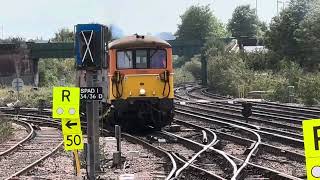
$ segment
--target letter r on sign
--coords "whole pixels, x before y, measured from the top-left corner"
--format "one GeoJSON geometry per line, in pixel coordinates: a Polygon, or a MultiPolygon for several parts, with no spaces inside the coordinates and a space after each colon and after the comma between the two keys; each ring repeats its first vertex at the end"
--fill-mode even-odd
{"type": "Polygon", "coordinates": [[[69,95],[70,97],[70,91],[68,90],[62,90],[62,103],[64,100],[64,98],[68,98],[67,99],[70,103],[69,95]]]}
{"type": "Polygon", "coordinates": [[[320,137],[318,135],[318,131],[320,128],[320,126],[315,126],[314,128],[313,126],[314,140],[315,150],[319,150],[319,145],[320,137]]]}

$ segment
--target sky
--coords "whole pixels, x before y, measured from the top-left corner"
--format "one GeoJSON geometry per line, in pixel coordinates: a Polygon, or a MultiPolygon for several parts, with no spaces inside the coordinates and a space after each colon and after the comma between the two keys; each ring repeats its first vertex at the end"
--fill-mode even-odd
{"type": "MultiPolygon", "coordinates": [[[[226,24],[231,17],[233,10],[240,5],[250,4],[252,8],[256,8],[256,0],[0,0],[1,4],[0,19],[0,39],[3,33],[4,38],[17,36],[29,39],[35,39],[37,38],[48,39],[53,37],[55,32],[62,28],[66,28],[73,29],[74,25],[81,23],[89,23],[114,24],[123,30],[124,34],[128,35],[136,33],[143,34],[156,34],[160,32],[176,32],[178,23],[181,23],[180,16],[184,13],[186,9],[192,5],[205,5],[209,4],[211,9],[216,17],[226,24]]],[[[276,15],[277,11],[277,0],[258,0],[258,15],[260,19],[268,23],[270,22],[272,17],[276,15]]]]}

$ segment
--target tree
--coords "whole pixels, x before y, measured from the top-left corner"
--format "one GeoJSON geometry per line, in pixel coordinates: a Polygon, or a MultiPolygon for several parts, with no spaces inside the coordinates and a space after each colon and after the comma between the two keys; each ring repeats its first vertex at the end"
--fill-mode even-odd
{"type": "Polygon", "coordinates": [[[255,13],[255,9],[251,9],[249,5],[243,5],[241,6],[237,6],[232,15],[232,17],[229,21],[227,28],[231,32],[233,37],[240,38],[241,36],[245,36],[252,37],[256,36],[259,24],[259,21],[255,13]]]}
{"type": "Polygon", "coordinates": [[[320,29],[320,1],[319,0],[315,1],[314,1],[310,7],[311,8],[306,15],[303,21],[300,25],[300,28],[296,31],[297,39],[298,44],[300,48],[301,56],[300,64],[302,64],[307,70],[312,71],[318,71],[320,67],[319,68],[320,56],[320,33],[319,35],[320,29]]]}
{"type": "Polygon", "coordinates": [[[60,29],[57,33],[56,31],[54,38],[51,39],[52,42],[73,42],[74,40],[74,35],[73,31],[70,31],[70,30],[66,28],[64,28],[60,29]]]}
{"type": "Polygon", "coordinates": [[[204,42],[208,36],[223,37],[227,34],[224,27],[222,23],[213,15],[211,9],[210,11],[209,5],[205,5],[207,6],[192,6],[188,9],[186,11],[181,17],[181,24],[178,25],[178,29],[176,33],[177,37],[178,35],[178,40],[186,41],[195,40],[199,40],[202,42],[204,42]]]}
{"type": "Polygon", "coordinates": [[[289,5],[289,7],[282,11],[279,16],[274,17],[271,22],[269,31],[267,31],[265,39],[265,44],[269,50],[274,51],[282,57],[287,57],[290,59],[295,60],[299,59],[300,53],[300,48],[297,39],[297,31],[300,27],[300,25],[309,10],[309,5],[312,0],[292,0],[289,5]]]}

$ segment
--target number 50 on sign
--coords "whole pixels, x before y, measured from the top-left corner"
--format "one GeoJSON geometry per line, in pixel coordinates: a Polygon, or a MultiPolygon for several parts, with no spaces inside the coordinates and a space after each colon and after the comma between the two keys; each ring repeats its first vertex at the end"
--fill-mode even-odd
{"type": "Polygon", "coordinates": [[[83,138],[81,133],[77,134],[70,134],[64,135],[64,144],[65,150],[69,151],[70,150],[82,150],[83,148],[83,138]]]}

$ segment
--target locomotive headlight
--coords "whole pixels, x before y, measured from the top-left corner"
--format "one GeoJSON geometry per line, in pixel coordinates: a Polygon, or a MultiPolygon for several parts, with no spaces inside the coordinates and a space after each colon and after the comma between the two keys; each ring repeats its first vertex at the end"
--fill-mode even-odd
{"type": "Polygon", "coordinates": [[[146,90],[142,88],[139,90],[139,95],[141,96],[145,96],[146,92],[146,90]]]}

